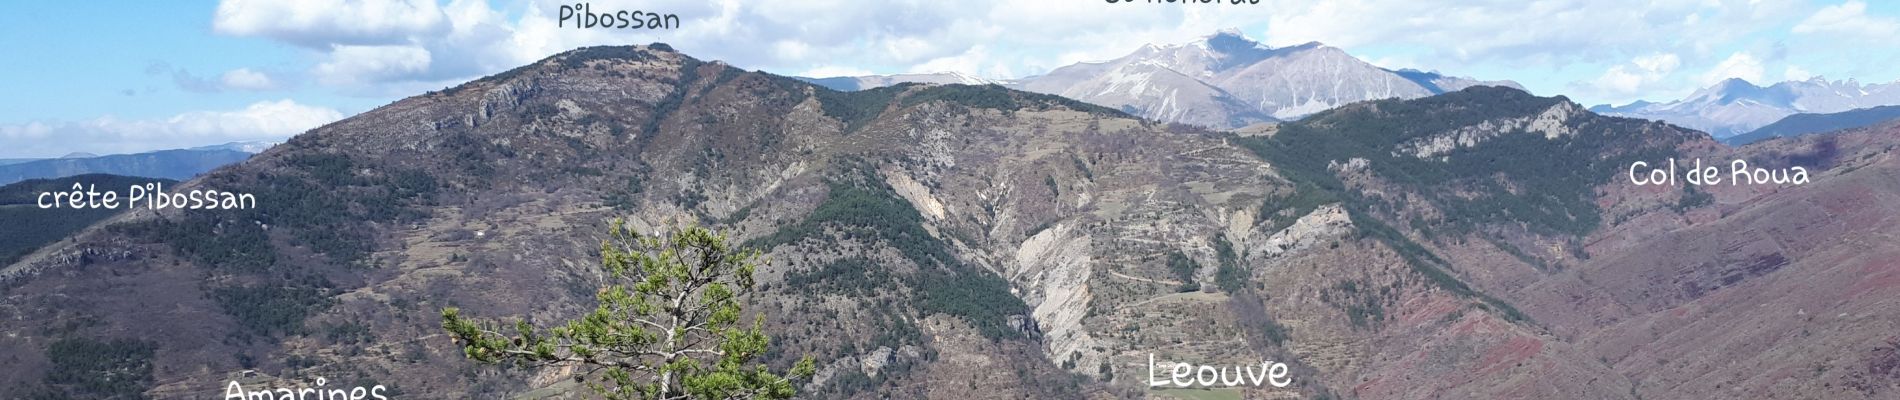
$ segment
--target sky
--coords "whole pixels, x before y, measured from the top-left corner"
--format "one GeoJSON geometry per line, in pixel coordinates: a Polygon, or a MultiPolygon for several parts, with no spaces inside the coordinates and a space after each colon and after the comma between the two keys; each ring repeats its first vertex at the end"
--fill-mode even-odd
{"type": "Polygon", "coordinates": [[[559,7],[578,1],[389,0],[225,1],[213,2],[23,2],[0,14],[0,134],[0,158],[56,157],[73,152],[112,154],[286,137],[399,99],[516,67],[580,45],[665,43],[698,58],[781,74],[821,77],[914,72],[959,72],[1001,80],[1032,75],[1077,62],[1116,58],[1147,44],[1186,43],[1229,27],[1274,47],[1319,41],[1386,68],[1413,68],[1489,80],[1512,79],[1538,95],[1564,95],[1584,105],[1673,100],[1726,78],[1740,78],[1760,84],[1820,77],[1884,84],[1900,78],[1900,3],[1851,0],[1665,0],[1641,2],[1586,0],[1486,0],[1447,2],[1408,0],[1263,0],[1255,4],[1150,4],[1146,0],[880,1],[603,0],[586,2],[593,11],[639,11],[678,14],[681,27],[669,30],[557,28],[559,7]]]}

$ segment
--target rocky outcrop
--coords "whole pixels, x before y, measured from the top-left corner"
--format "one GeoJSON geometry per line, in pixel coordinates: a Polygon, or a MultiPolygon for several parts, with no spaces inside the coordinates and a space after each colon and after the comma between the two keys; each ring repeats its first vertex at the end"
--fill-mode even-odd
{"type": "Polygon", "coordinates": [[[54,271],[79,267],[95,263],[128,261],[140,259],[140,254],[118,242],[106,244],[87,244],[45,249],[45,254],[30,258],[0,269],[0,284],[14,279],[21,278],[45,271],[54,271]]]}
{"type": "Polygon", "coordinates": [[[887,182],[897,194],[907,200],[924,215],[935,220],[942,220],[946,214],[946,209],[942,202],[931,194],[930,190],[908,176],[900,173],[886,173],[885,177],[887,182]]]}
{"type": "Polygon", "coordinates": [[[865,354],[840,357],[820,367],[805,386],[806,390],[814,390],[821,387],[844,374],[855,371],[874,378],[897,366],[921,361],[925,358],[923,348],[913,345],[904,345],[895,349],[884,345],[865,354]]]}
{"type": "Polygon", "coordinates": [[[1574,103],[1564,101],[1550,107],[1537,115],[1490,120],[1474,125],[1460,127],[1451,131],[1435,134],[1410,141],[1399,146],[1396,153],[1419,158],[1432,158],[1442,156],[1458,149],[1473,147],[1492,139],[1512,133],[1537,133],[1550,140],[1575,134],[1569,123],[1572,116],[1585,112],[1582,108],[1574,103]]]}
{"type": "Polygon", "coordinates": [[[1100,359],[1085,354],[1096,353],[1097,340],[1081,325],[1092,297],[1088,283],[1093,271],[1091,236],[1071,225],[1060,223],[1025,240],[1016,253],[1016,266],[1014,274],[1023,287],[1035,288],[1024,297],[1033,308],[1034,325],[1044,332],[1043,342],[1045,352],[1052,360],[1073,353],[1084,353],[1083,358],[1093,362],[1077,362],[1092,366],[1100,359]]]}
{"type": "Polygon", "coordinates": [[[1305,249],[1344,237],[1352,233],[1354,228],[1349,215],[1338,203],[1318,206],[1310,213],[1300,218],[1286,228],[1273,234],[1265,240],[1261,246],[1248,250],[1258,252],[1249,255],[1271,258],[1305,249]]]}

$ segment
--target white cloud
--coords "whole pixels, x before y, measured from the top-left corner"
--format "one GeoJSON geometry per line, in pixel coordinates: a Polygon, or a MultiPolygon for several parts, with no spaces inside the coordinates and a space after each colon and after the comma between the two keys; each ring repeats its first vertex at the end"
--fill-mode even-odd
{"type": "Polygon", "coordinates": [[[1817,76],[1813,73],[1796,65],[1790,65],[1786,67],[1783,79],[1790,81],[1804,81],[1817,76]]]}
{"type": "Polygon", "coordinates": [[[227,72],[221,75],[220,81],[224,88],[259,91],[277,89],[277,83],[267,74],[246,68],[239,68],[227,72]]]}
{"type": "Polygon", "coordinates": [[[1374,57],[1366,61],[1372,64],[1384,68],[1397,70],[1398,69],[1407,69],[1424,70],[1427,68],[1422,66],[1415,57],[1408,55],[1392,55],[1388,56],[1374,57]]]}
{"type": "Polygon", "coordinates": [[[1427,49],[1440,64],[1498,61],[1509,64],[1561,66],[1582,62],[1595,62],[1653,52],[1698,53],[1792,18],[1785,12],[1799,5],[1793,0],[1662,0],[1635,4],[1552,0],[1447,4],[1438,2],[1353,0],[1282,1],[1286,9],[1271,15],[1266,37],[1275,45],[1289,45],[1315,39],[1344,49],[1367,45],[1390,46],[1419,46],[1427,49]]]}
{"type": "Polygon", "coordinates": [[[1737,52],[1710,69],[1701,78],[1703,85],[1712,85],[1731,78],[1739,78],[1755,84],[1762,84],[1765,70],[1761,60],[1746,52],[1737,52]]]}
{"type": "Polygon", "coordinates": [[[774,45],[774,51],[776,57],[787,59],[802,59],[808,57],[810,53],[810,46],[800,41],[792,40],[779,40],[774,45]]]}
{"type": "Polygon", "coordinates": [[[1818,33],[1825,34],[1845,34],[1891,42],[1900,31],[1900,22],[1892,18],[1875,17],[1866,14],[1866,4],[1858,0],[1853,0],[1837,5],[1824,7],[1794,26],[1791,31],[1795,33],[1808,34],[1818,33]]]}
{"type": "Polygon", "coordinates": [[[1616,94],[1634,94],[1646,80],[1645,76],[1632,71],[1626,65],[1616,65],[1591,82],[1597,89],[1616,94]]]}
{"type": "Polygon", "coordinates": [[[411,46],[338,46],[329,54],[327,59],[314,67],[312,72],[319,82],[332,85],[343,86],[419,77],[428,73],[432,61],[430,52],[423,48],[411,46]]]}
{"type": "Polygon", "coordinates": [[[1657,74],[1667,74],[1674,71],[1680,64],[1680,58],[1674,54],[1658,53],[1633,59],[1632,63],[1645,71],[1651,72],[1657,74]]]}
{"type": "Polygon", "coordinates": [[[282,137],[293,135],[342,118],[342,114],[334,109],[299,104],[288,99],[273,101],[266,101],[254,103],[240,110],[224,111],[204,111],[183,113],[164,120],[162,132],[168,130],[182,135],[205,137],[248,137],[259,136],[282,137]]]}
{"type": "Polygon", "coordinates": [[[305,105],[286,99],[258,102],[236,110],[186,112],[166,118],[130,120],[109,116],[80,121],[33,121],[20,124],[0,125],[0,138],[8,142],[7,157],[52,157],[73,152],[89,152],[99,154],[116,154],[198,146],[237,141],[268,139],[281,139],[342,118],[342,113],[330,108],[305,105]]]}
{"type": "Polygon", "coordinates": [[[166,63],[156,62],[145,67],[145,74],[153,76],[169,76],[174,86],[184,91],[198,93],[216,93],[228,90],[240,90],[259,91],[279,89],[282,85],[270,74],[248,68],[240,68],[228,71],[215,77],[201,77],[183,68],[175,68],[166,63]]]}
{"type": "Polygon", "coordinates": [[[986,78],[998,79],[1009,78],[1007,69],[998,70],[999,65],[984,65],[989,58],[987,49],[983,46],[979,45],[959,54],[936,58],[917,64],[907,70],[911,73],[960,72],[986,78]]]}
{"type": "Polygon", "coordinates": [[[1603,74],[1591,81],[1591,85],[1595,90],[1609,94],[1626,96],[1637,94],[1649,89],[1651,85],[1664,81],[1667,76],[1675,71],[1682,63],[1676,54],[1658,53],[1634,58],[1629,63],[1612,66],[1603,74]]]}
{"type": "Polygon", "coordinates": [[[224,0],[217,6],[212,23],[213,31],[229,35],[269,37],[291,43],[321,49],[337,44],[360,45],[381,45],[402,43],[413,35],[439,33],[445,28],[447,20],[435,0],[309,0],[287,1],[253,0],[224,0]]]}
{"type": "Polygon", "coordinates": [[[430,89],[514,67],[571,47],[548,41],[570,33],[527,28],[531,21],[543,21],[551,27],[555,20],[541,11],[569,3],[537,2],[528,5],[526,14],[514,22],[482,0],[453,0],[442,6],[432,0],[323,0],[300,2],[259,2],[251,0],[223,0],[214,19],[214,29],[223,34],[266,38],[299,46],[320,54],[319,62],[307,71],[315,81],[346,93],[385,96],[430,89]]]}

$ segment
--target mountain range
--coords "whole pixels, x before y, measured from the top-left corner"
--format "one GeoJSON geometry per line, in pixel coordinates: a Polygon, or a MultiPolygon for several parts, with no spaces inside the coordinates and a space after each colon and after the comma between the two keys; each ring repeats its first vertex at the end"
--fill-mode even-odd
{"type": "Polygon", "coordinates": [[[1875,125],[1900,118],[1900,105],[1881,106],[1831,113],[1803,113],[1790,115],[1775,122],[1747,133],[1726,138],[1723,142],[1732,145],[1744,145],[1758,141],[1779,137],[1790,137],[1829,132],[1875,125]]]}
{"type": "Polygon", "coordinates": [[[258,210],[127,211],[0,269],[0,388],[42,397],[217,397],[232,379],[288,386],[324,375],[335,385],[383,384],[418,398],[552,397],[583,391],[562,369],[479,367],[440,331],[443,306],[481,317],[521,316],[540,325],[592,311],[600,234],[610,222],[653,233],[688,223],[709,224],[768,256],[746,310],[764,317],[772,340],[766,363],[782,369],[804,354],[819,359],[819,373],[799,391],[808,398],[1123,398],[1187,396],[1345,398],[1891,398],[1900,392],[1900,307],[1900,248],[1888,240],[1900,232],[1900,124],[1732,147],[1671,124],[1598,115],[1569,100],[1483,84],[1428,97],[1355,101],[1262,129],[1221,131],[1144,119],[1111,107],[995,85],[902,84],[848,92],[692,57],[658,45],[581,48],[441,91],[421,94],[312,130],[250,158],[177,185],[256,194],[258,210]],[[1624,177],[1633,162],[1743,159],[1763,168],[1809,168],[1815,181],[1804,185],[1635,186],[1624,177]],[[1149,389],[1149,363],[1156,358],[1214,365],[1286,362],[1296,384],[1181,393],[1149,389]]]}
{"type": "Polygon", "coordinates": [[[902,83],[955,84],[977,85],[999,83],[999,81],[991,80],[956,72],[942,72],[938,73],[851,76],[817,78],[795,77],[797,79],[840,91],[854,91],[895,85],[902,83]]]}
{"type": "MultiPolygon", "coordinates": [[[[1235,30],[1223,30],[1190,43],[1144,46],[1128,55],[1107,61],[1078,63],[1021,79],[991,80],[960,73],[901,74],[799,79],[844,91],[868,89],[906,82],[945,84],[1001,84],[1011,88],[1058,95],[1098,104],[1150,119],[1226,129],[1238,128],[1257,123],[1298,119],[1308,114],[1358,101],[1388,98],[1418,98],[1480,85],[1523,88],[1511,80],[1485,81],[1407,69],[1393,70],[1372,65],[1339,49],[1316,42],[1280,48],[1268,47],[1235,30]]],[[[1727,79],[1679,100],[1659,103],[1641,100],[1620,106],[1601,104],[1589,109],[1600,114],[1664,121],[1703,131],[1724,141],[1797,114],[1826,114],[1887,105],[1900,105],[1900,82],[1864,85],[1853,79],[1832,81],[1816,76],[1807,80],[1779,82],[1764,88],[1738,78],[1727,79]]]]}
{"type": "Polygon", "coordinates": [[[0,185],[38,178],[58,178],[86,174],[105,174],[178,180],[184,180],[221,166],[245,160],[255,153],[271,147],[274,142],[253,141],[230,143],[184,149],[162,150],[142,153],[99,156],[90,154],[75,154],[53,159],[19,159],[0,163],[0,185]]]}
{"type": "Polygon", "coordinates": [[[1707,132],[1719,140],[1749,132],[1797,113],[1835,113],[1857,109],[1900,104],[1900,82],[1864,85],[1853,79],[1832,81],[1819,77],[1801,81],[1784,81],[1763,88],[1740,78],[1731,78],[1695,92],[1683,99],[1660,103],[1640,101],[1620,106],[1604,105],[1593,106],[1591,110],[1602,114],[1664,121],[1707,132]]]}
{"type": "Polygon", "coordinates": [[[1460,90],[1471,86],[1486,85],[1523,88],[1511,81],[1483,81],[1409,69],[1393,70],[1372,65],[1339,49],[1316,42],[1274,49],[1233,30],[1223,30],[1190,43],[1165,45],[1146,45],[1125,56],[1107,61],[1079,63],[1055,69],[1045,74],[1012,80],[991,82],[961,74],[884,75],[806,80],[839,90],[852,90],[889,85],[897,82],[978,84],[995,82],[1016,89],[1058,95],[1110,107],[1144,118],[1218,128],[1240,128],[1255,123],[1297,119],[1306,115],[1353,102],[1389,98],[1416,98],[1460,90]]]}
{"type": "Polygon", "coordinates": [[[1418,98],[1484,84],[1522,88],[1511,81],[1481,81],[1410,70],[1389,70],[1364,62],[1337,48],[1315,43],[1273,49],[1232,30],[1225,30],[1192,43],[1162,46],[1148,45],[1126,56],[1103,62],[1072,65],[1014,82],[1012,86],[1024,90],[1054,94],[1120,109],[1147,118],[1228,129],[1266,120],[1290,120],[1352,102],[1390,98],[1418,98]]]}

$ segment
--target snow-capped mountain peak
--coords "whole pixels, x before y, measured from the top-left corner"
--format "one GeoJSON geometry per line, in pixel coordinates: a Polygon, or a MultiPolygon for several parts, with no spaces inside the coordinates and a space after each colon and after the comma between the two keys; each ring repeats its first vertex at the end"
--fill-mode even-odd
{"type": "Polygon", "coordinates": [[[1236,29],[1225,29],[1188,43],[1168,45],[1146,44],[1126,56],[1105,62],[1076,64],[1013,83],[1017,88],[1072,97],[1125,110],[1148,118],[1226,128],[1237,127],[1267,119],[1293,119],[1351,102],[1387,98],[1416,98],[1481,84],[1517,87],[1513,82],[1486,82],[1414,71],[1390,71],[1365,62],[1340,49],[1317,42],[1278,48],[1267,46],[1236,29]],[[1132,86],[1127,75],[1138,75],[1156,80],[1132,86]],[[1182,106],[1225,112],[1182,112],[1182,106]],[[1172,74],[1160,74],[1156,69],[1166,69],[1172,74]]]}
{"type": "Polygon", "coordinates": [[[1704,131],[1719,139],[1745,133],[1797,113],[1832,113],[1879,106],[1900,104],[1900,82],[1882,84],[1864,85],[1853,79],[1831,81],[1818,75],[1804,80],[1779,82],[1765,87],[1737,78],[1726,79],[1708,87],[1700,89],[1679,100],[1657,103],[1641,101],[1620,107],[1598,106],[1592,110],[1605,114],[1659,120],[1704,131]]]}
{"type": "Polygon", "coordinates": [[[1274,49],[1232,27],[1185,43],[1146,44],[1121,57],[1098,62],[1083,62],[1057,68],[1045,74],[1002,83],[957,72],[801,79],[839,90],[861,90],[905,82],[982,84],[1001,83],[1018,89],[1059,95],[1114,108],[1152,119],[1222,128],[1236,128],[1260,122],[1297,118],[1352,102],[1390,98],[1416,98],[1482,85],[1522,87],[1510,81],[1483,81],[1410,70],[1393,71],[1367,63],[1338,48],[1314,42],[1274,49]]]}

